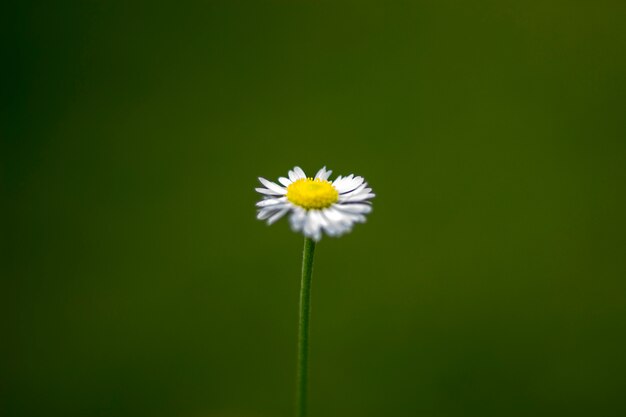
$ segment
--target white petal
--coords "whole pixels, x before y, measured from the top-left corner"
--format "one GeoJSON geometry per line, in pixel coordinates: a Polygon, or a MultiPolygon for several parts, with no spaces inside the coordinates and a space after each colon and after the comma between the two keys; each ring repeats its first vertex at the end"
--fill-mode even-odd
{"type": "MultiPolygon", "coordinates": [[[[362,184],[359,186],[352,188],[355,183],[353,179],[353,181],[349,186],[344,188],[344,189],[348,191],[341,192],[339,193],[343,196],[348,196],[357,194],[362,192],[367,187],[367,183],[362,184]]],[[[371,189],[368,190],[371,191],[371,189]]]]}
{"type": "Polygon", "coordinates": [[[339,199],[339,203],[353,202],[362,201],[375,197],[375,194],[371,193],[367,192],[369,193],[362,193],[354,195],[346,196],[348,197],[340,196],[339,199]]]}
{"type": "Polygon", "coordinates": [[[257,215],[257,219],[262,220],[269,218],[276,210],[273,208],[266,208],[259,210],[257,215]]]}
{"type": "Polygon", "coordinates": [[[273,182],[267,180],[261,177],[258,177],[259,181],[267,188],[273,191],[284,194],[286,193],[286,189],[273,182]]]}
{"type": "Polygon", "coordinates": [[[350,212],[351,211],[342,210],[342,205],[335,205],[335,207],[344,217],[346,219],[352,223],[359,222],[357,223],[362,223],[366,221],[366,219],[364,215],[350,212]]]}
{"type": "Polygon", "coordinates": [[[318,241],[321,236],[320,230],[321,224],[319,223],[316,215],[315,210],[308,210],[307,215],[304,226],[304,234],[308,237],[318,241]]]}
{"type": "Polygon", "coordinates": [[[292,211],[292,214],[289,219],[292,230],[297,232],[302,230],[306,219],[306,211],[300,207],[295,206],[292,211]]]}
{"type": "Polygon", "coordinates": [[[326,214],[327,209],[320,212],[320,215],[324,221],[322,225],[324,229],[329,236],[337,236],[341,234],[345,226],[340,222],[335,222],[329,219],[326,214]]]}
{"type": "Polygon", "coordinates": [[[339,204],[334,204],[331,208],[335,210],[339,213],[338,215],[344,223],[346,222],[350,223],[361,222],[365,222],[365,217],[360,213],[356,213],[349,209],[343,209],[348,206],[352,204],[345,204],[337,203],[339,204]]]}
{"type": "Polygon", "coordinates": [[[287,205],[287,207],[282,209],[277,212],[271,217],[269,219],[267,223],[270,225],[277,221],[278,220],[282,217],[289,211],[289,207],[287,205]]]}
{"type": "Polygon", "coordinates": [[[343,177],[339,176],[333,183],[333,184],[338,190],[344,188],[346,184],[350,183],[352,180],[353,175],[351,173],[351,175],[347,177],[343,177]]]}
{"type": "Polygon", "coordinates": [[[345,178],[340,184],[335,186],[339,193],[344,194],[356,189],[361,186],[366,186],[368,183],[363,184],[364,180],[362,177],[357,177],[349,180],[345,178]]]}
{"type": "Polygon", "coordinates": [[[345,233],[350,231],[352,226],[352,222],[349,217],[344,213],[337,210],[331,207],[332,208],[325,209],[323,213],[325,217],[329,222],[330,226],[333,230],[332,235],[335,236],[339,236],[345,233]]]}
{"type": "Polygon", "coordinates": [[[281,196],[285,194],[284,192],[278,192],[264,188],[255,188],[256,191],[262,194],[269,195],[274,195],[281,196]]]}
{"type": "Polygon", "coordinates": [[[257,208],[258,207],[265,207],[274,205],[284,203],[287,201],[286,197],[276,198],[270,197],[262,200],[256,203],[257,208]]]}
{"type": "Polygon", "coordinates": [[[326,168],[325,166],[317,172],[315,176],[316,180],[317,179],[327,180],[332,173],[332,170],[326,170],[326,168]]]}
{"type": "Polygon", "coordinates": [[[305,173],[300,167],[296,166],[293,170],[298,180],[299,179],[306,178],[306,174],[305,173]]]}
{"type": "Polygon", "coordinates": [[[293,182],[287,178],[283,177],[280,177],[278,180],[280,183],[286,187],[287,187],[293,182]]]}
{"type": "Polygon", "coordinates": [[[327,218],[331,221],[336,222],[342,222],[349,221],[345,215],[341,212],[334,208],[338,205],[336,204],[324,210],[325,216],[327,218]]]}
{"type": "Polygon", "coordinates": [[[337,236],[347,232],[351,230],[353,222],[349,213],[343,212],[331,207],[325,210],[325,215],[333,224],[337,232],[337,236]]]}
{"type": "Polygon", "coordinates": [[[294,182],[298,179],[299,179],[295,172],[291,170],[288,171],[288,176],[291,181],[294,182]]]}
{"type": "Polygon", "coordinates": [[[322,228],[326,226],[328,223],[327,219],[323,216],[322,217],[321,211],[317,210],[311,210],[311,214],[312,214],[316,221],[322,228]]]}
{"type": "Polygon", "coordinates": [[[372,207],[370,204],[354,203],[342,204],[340,203],[336,205],[340,210],[352,213],[359,214],[366,214],[372,212],[372,207]]]}

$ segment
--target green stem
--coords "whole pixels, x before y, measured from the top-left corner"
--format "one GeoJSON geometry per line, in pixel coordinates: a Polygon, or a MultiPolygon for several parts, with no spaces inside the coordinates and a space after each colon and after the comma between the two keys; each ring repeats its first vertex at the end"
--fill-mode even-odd
{"type": "Polygon", "coordinates": [[[309,346],[310,293],[311,293],[311,283],[315,243],[312,239],[305,237],[304,243],[300,299],[299,333],[298,338],[298,352],[296,416],[299,417],[305,417],[307,413],[308,360],[309,346]]]}

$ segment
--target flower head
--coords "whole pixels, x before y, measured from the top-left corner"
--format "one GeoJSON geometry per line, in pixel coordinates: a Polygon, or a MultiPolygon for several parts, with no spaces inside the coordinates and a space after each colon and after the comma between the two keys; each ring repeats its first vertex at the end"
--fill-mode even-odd
{"type": "Polygon", "coordinates": [[[268,224],[272,224],[288,213],[291,227],[295,231],[301,232],[306,236],[319,242],[323,231],[330,236],[339,236],[350,231],[355,223],[365,222],[365,215],[371,211],[371,204],[369,200],[375,196],[362,177],[351,175],[345,177],[339,176],[333,181],[328,180],[332,172],[324,167],[318,171],[314,178],[307,177],[301,167],[296,167],[288,172],[288,178],[281,176],[278,180],[282,186],[262,178],[258,178],[264,187],[255,189],[265,197],[256,204],[258,208],[257,218],[261,220],[267,220],[268,224]]]}

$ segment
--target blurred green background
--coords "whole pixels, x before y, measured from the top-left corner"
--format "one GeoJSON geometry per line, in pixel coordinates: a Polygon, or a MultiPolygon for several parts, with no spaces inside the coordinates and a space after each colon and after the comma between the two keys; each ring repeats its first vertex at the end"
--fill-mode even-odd
{"type": "Polygon", "coordinates": [[[313,285],[311,416],[626,416],[626,3],[622,1],[491,1],[472,2],[292,1],[171,3],[110,1],[16,2],[3,13],[2,125],[3,311],[1,415],[11,416],[290,417],[294,394],[298,286],[302,237],[292,233],[284,220],[270,228],[255,219],[257,175],[275,179],[297,164],[312,174],[324,164],[338,173],[364,175],[377,194],[369,221],[341,239],[324,238],[318,247],[313,285]]]}

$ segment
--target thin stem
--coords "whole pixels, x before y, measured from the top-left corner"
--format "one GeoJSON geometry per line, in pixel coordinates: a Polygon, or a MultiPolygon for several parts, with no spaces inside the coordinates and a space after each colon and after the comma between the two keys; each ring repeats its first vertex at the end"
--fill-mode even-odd
{"type": "Polygon", "coordinates": [[[307,413],[307,403],[308,369],[309,335],[310,303],[311,283],[315,243],[312,239],[305,237],[304,243],[300,299],[299,333],[298,338],[298,353],[296,415],[298,417],[306,417],[307,413]]]}

